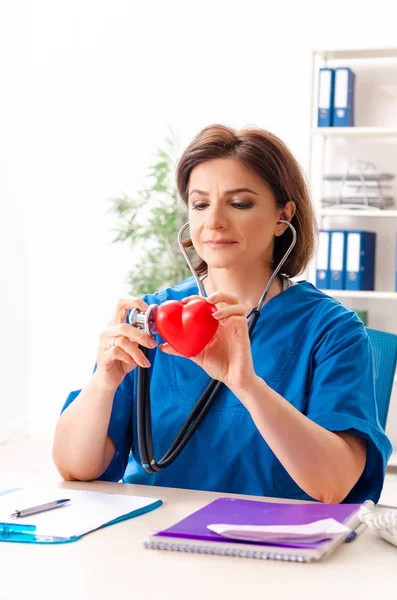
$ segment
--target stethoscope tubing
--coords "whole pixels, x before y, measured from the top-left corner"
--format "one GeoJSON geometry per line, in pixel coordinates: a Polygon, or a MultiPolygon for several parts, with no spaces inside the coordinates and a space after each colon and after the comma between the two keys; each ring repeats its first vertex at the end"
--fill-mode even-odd
{"type": "MultiPolygon", "coordinates": [[[[157,463],[153,453],[150,393],[150,376],[148,370],[137,366],[137,426],[138,448],[142,466],[146,472],[153,474],[170,466],[183,450],[197,429],[208,413],[216,398],[218,391],[223,386],[222,382],[212,379],[193,408],[168,450],[157,463]]],[[[280,220],[279,222],[287,224],[292,233],[293,239],[287,251],[270,278],[261,297],[257,307],[250,312],[249,333],[250,339],[260,314],[260,311],[265,301],[271,285],[287,259],[296,243],[296,230],[288,221],[280,220]]],[[[200,294],[205,297],[203,285],[192,264],[182,244],[182,234],[187,227],[188,223],[180,229],[178,236],[178,242],[184,257],[196,281],[200,294]]],[[[149,349],[139,346],[145,356],[149,356],[149,349]]]]}

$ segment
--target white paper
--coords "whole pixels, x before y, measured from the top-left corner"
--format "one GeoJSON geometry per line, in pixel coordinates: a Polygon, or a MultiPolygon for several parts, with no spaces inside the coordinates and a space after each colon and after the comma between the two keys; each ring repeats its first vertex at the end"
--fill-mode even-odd
{"type": "Polygon", "coordinates": [[[332,518],[329,518],[302,525],[274,525],[268,526],[246,525],[218,524],[211,524],[206,527],[210,530],[225,537],[242,540],[264,542],[303,542],[308,543],[318,541],[336,536],[342,534],[348,535],[352,530],[332,518]]]}
{"type": "Polygon", "coordinates": [[[0,522],[19,524],[31,524],[36,526],[35,534],[40,535],[68,538],[81,535],[96,529],[113,520],[156,502],[155,498],[140,497],[121,494],[114,494],[57,488],[34,488],[30,487],[0,496],[0,522]],[[10,515],[15,511],[50,502],[59,499],[71,499],[70,503],[52,510],[36,514],[23,518],[11,519],[10,515]]]}

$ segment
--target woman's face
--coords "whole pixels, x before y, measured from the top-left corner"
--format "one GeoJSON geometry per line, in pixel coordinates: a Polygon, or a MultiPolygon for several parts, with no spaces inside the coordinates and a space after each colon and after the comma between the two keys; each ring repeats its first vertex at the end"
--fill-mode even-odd
{"type": "Polygon", "coordinates": [[[273,255],[274,237],[280,230],[284,230],[286,226],[281,224],[277,225],[283,211],[276,208],[274,196],[268,187],[258,176],[247,169],[236,160],[227,158],[212,160],[202,163],[193,169],[190,176],[188,194],[188,208],[191,238],[198,255],[212,268],[227,268],[244,265],[249,266],[271,264],[273,255]]]}

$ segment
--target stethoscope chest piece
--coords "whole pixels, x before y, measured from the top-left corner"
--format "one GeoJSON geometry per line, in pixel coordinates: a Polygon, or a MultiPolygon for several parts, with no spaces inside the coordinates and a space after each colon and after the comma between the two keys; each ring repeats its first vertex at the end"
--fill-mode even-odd
{"type": "Polygon", "coordinates": [[[127,322],[131,325],[143,331],[148,335],[154,336],[158,334],[155,321],[158,305],[154,304],[150,304],[145,313],[136,308],[132,309],[129,314],[127,318],[127,322]]]}

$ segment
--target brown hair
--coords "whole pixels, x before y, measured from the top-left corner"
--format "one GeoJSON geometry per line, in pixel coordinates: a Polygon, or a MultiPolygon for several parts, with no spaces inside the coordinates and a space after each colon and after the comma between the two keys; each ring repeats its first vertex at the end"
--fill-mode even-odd
{"type": "MultiPolygon", "coordinates": [[[[191,171],[198,165],[207,161],[220,158],[231,158],[237,160],[248,169],[258,175],[268,185],[274,196],[277,208],[283,208],[290,199],[296,203],[296,212],[291,221],[297,232],[297,240],[294,248],[283,266],[282,273],[288,277],[296,276],[304,270],[313,254],[317,226],[307,186],[301,168],[287,147],[278,137],[262,129],[244,129],[237,131],[225,126],[216,124],[204,128],[192,141],[183,153],[177,168],[177,183],[179,192],[184,202],[188,205],[188,188],[191,171]]],[[[284,255],[292,241],[292,233],[288,227],[283,235],[274,239],[273,264],[277,265],[284,255]]],[[[196,266],[199,275],[207,271],[207,265],[202,259],[196,266]]],[[[193,248],[192,240],[186,239],[184,243],[186,250],[193,248]]]]}

